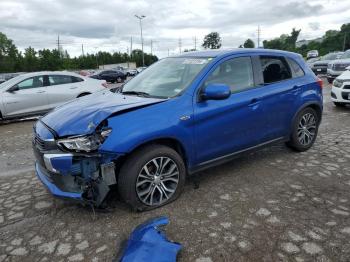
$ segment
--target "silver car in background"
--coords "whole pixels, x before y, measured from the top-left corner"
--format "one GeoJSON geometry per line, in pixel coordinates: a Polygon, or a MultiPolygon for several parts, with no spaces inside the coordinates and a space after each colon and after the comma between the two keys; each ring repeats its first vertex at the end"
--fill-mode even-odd
{"type": "Polygon", "coordinates": [[[43,114],[60,105],[70,100],[86,95],[106,89],[107,86],[105,81],[98,80],[82,76],[75,73],[67,72],[34,72],[20,75],[0,84],[0,119],[8,119],[20,117],[24,117],[43,114]]]}

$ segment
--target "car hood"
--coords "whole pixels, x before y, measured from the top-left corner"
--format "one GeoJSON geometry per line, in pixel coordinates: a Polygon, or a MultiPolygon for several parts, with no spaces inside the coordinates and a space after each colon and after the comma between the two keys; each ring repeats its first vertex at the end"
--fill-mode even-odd
{"type": "Polygon", "coordinates": [[[41,121],[54,131],[60,137],[75,135],[80,135],[93,133],[99,124],[110,116],[126,110],[135,109],[164,101],[166,99],[147,98],[135,96],[127,96],[109,91],[103,91],[79,98],[65,104],[56,108],[41,119],[41,121]]]}
{"type": "Polygon", "coordinates": [[[350,71],[348,70],[346,71],[344,71],[341,75],[337,77],[337,79],[342,80],[349,80],[350,78],[350,71]]]}
{"type": "Polygon", "coordinates": [[[348,58],[346,59],[340,59],[331,61],[332,64],[349,64],[350,63],[350,59],[348,58]]]}
{"type": "Polygon", "coordinates": [[[335,60],[319,60],[321,61],[317,61],[312,64],[317,65],[327,64],[335,60]]]}

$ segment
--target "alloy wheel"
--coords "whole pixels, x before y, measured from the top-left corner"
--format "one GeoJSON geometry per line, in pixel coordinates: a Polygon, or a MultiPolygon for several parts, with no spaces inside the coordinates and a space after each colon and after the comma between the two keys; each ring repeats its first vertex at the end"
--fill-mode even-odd
{"type": "Polygon", "coordinates": [[[179,169],[177,165],[171,158],[167,157],[156,157],[151,160],[143,166],[137,178],[136,185],[136,192],[138,197],[141,202],[147,205],[152,206],[157,206],[162,204],[169,200],[174,194],[177,188],[179,181],[179,169]]]}
{"type": "Polygon", "coordinates": [[[314,115],[310,113],[306,113],[306,114],[302,116],[299,123],[297,133],[300,144],[304,146],[308,146],[313,140],[315,136],[317,127],[316,124],[316,119],[314,115]]]}

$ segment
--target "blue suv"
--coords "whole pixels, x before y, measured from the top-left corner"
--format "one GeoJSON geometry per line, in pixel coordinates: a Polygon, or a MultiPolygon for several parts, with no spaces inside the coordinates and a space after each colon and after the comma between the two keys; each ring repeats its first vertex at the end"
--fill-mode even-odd
{"type": "Polygon", "coordinates": [[[58,197],[73,199],[96,206],[101,206],[109,193],[117,190],[122,198],[135,210],[146,210],[164,205],[174,200],[181,194],[187,176],[212,166],[228,161],[241,154],[278,142],[284,142],[296,151],[307,151],[313,144],[316,138],[323,111],[322,83],[305,64],[301,56],[294,53],[273,50],[255,49],[236,49],[230,50],[203,51],[184,54],[160,60],[115,91],[108,90],[77,99],[55,109],[37,122],[34,127],[33,147],[36,158],[36,174],[52,194],[58,197]]]}

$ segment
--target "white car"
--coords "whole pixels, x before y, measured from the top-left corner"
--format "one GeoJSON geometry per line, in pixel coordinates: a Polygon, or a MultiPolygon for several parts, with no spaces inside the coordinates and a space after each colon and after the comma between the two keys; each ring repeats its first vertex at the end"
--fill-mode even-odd
{"type": "Polygon", "coordinates": [[[82,76],[75,73],[67,72],[39,72],[23,74],[13,78],[1,84],[0,85],[0,119],[7,119],[27,116],[40,115],[47,112],[56,107],[70,100],[86,95],[106,89],[107,85],[105,81],[98,80],[82,76]]]}
{"type": "Polygon", "coordinates": [[[333,102],[336,106],[343,106],[347,104],[350,104],[350,66],[346,67],[347,71],[345,71],[333,81],[332,89],[331,94],[331,98],[333,102]]]}
{"type": "Polygon", "coordinates": [[[307,52],[307,59],[312,58],[318,57],[319,55],[319,54],[318,50],[311,50],[307,52]]]}

